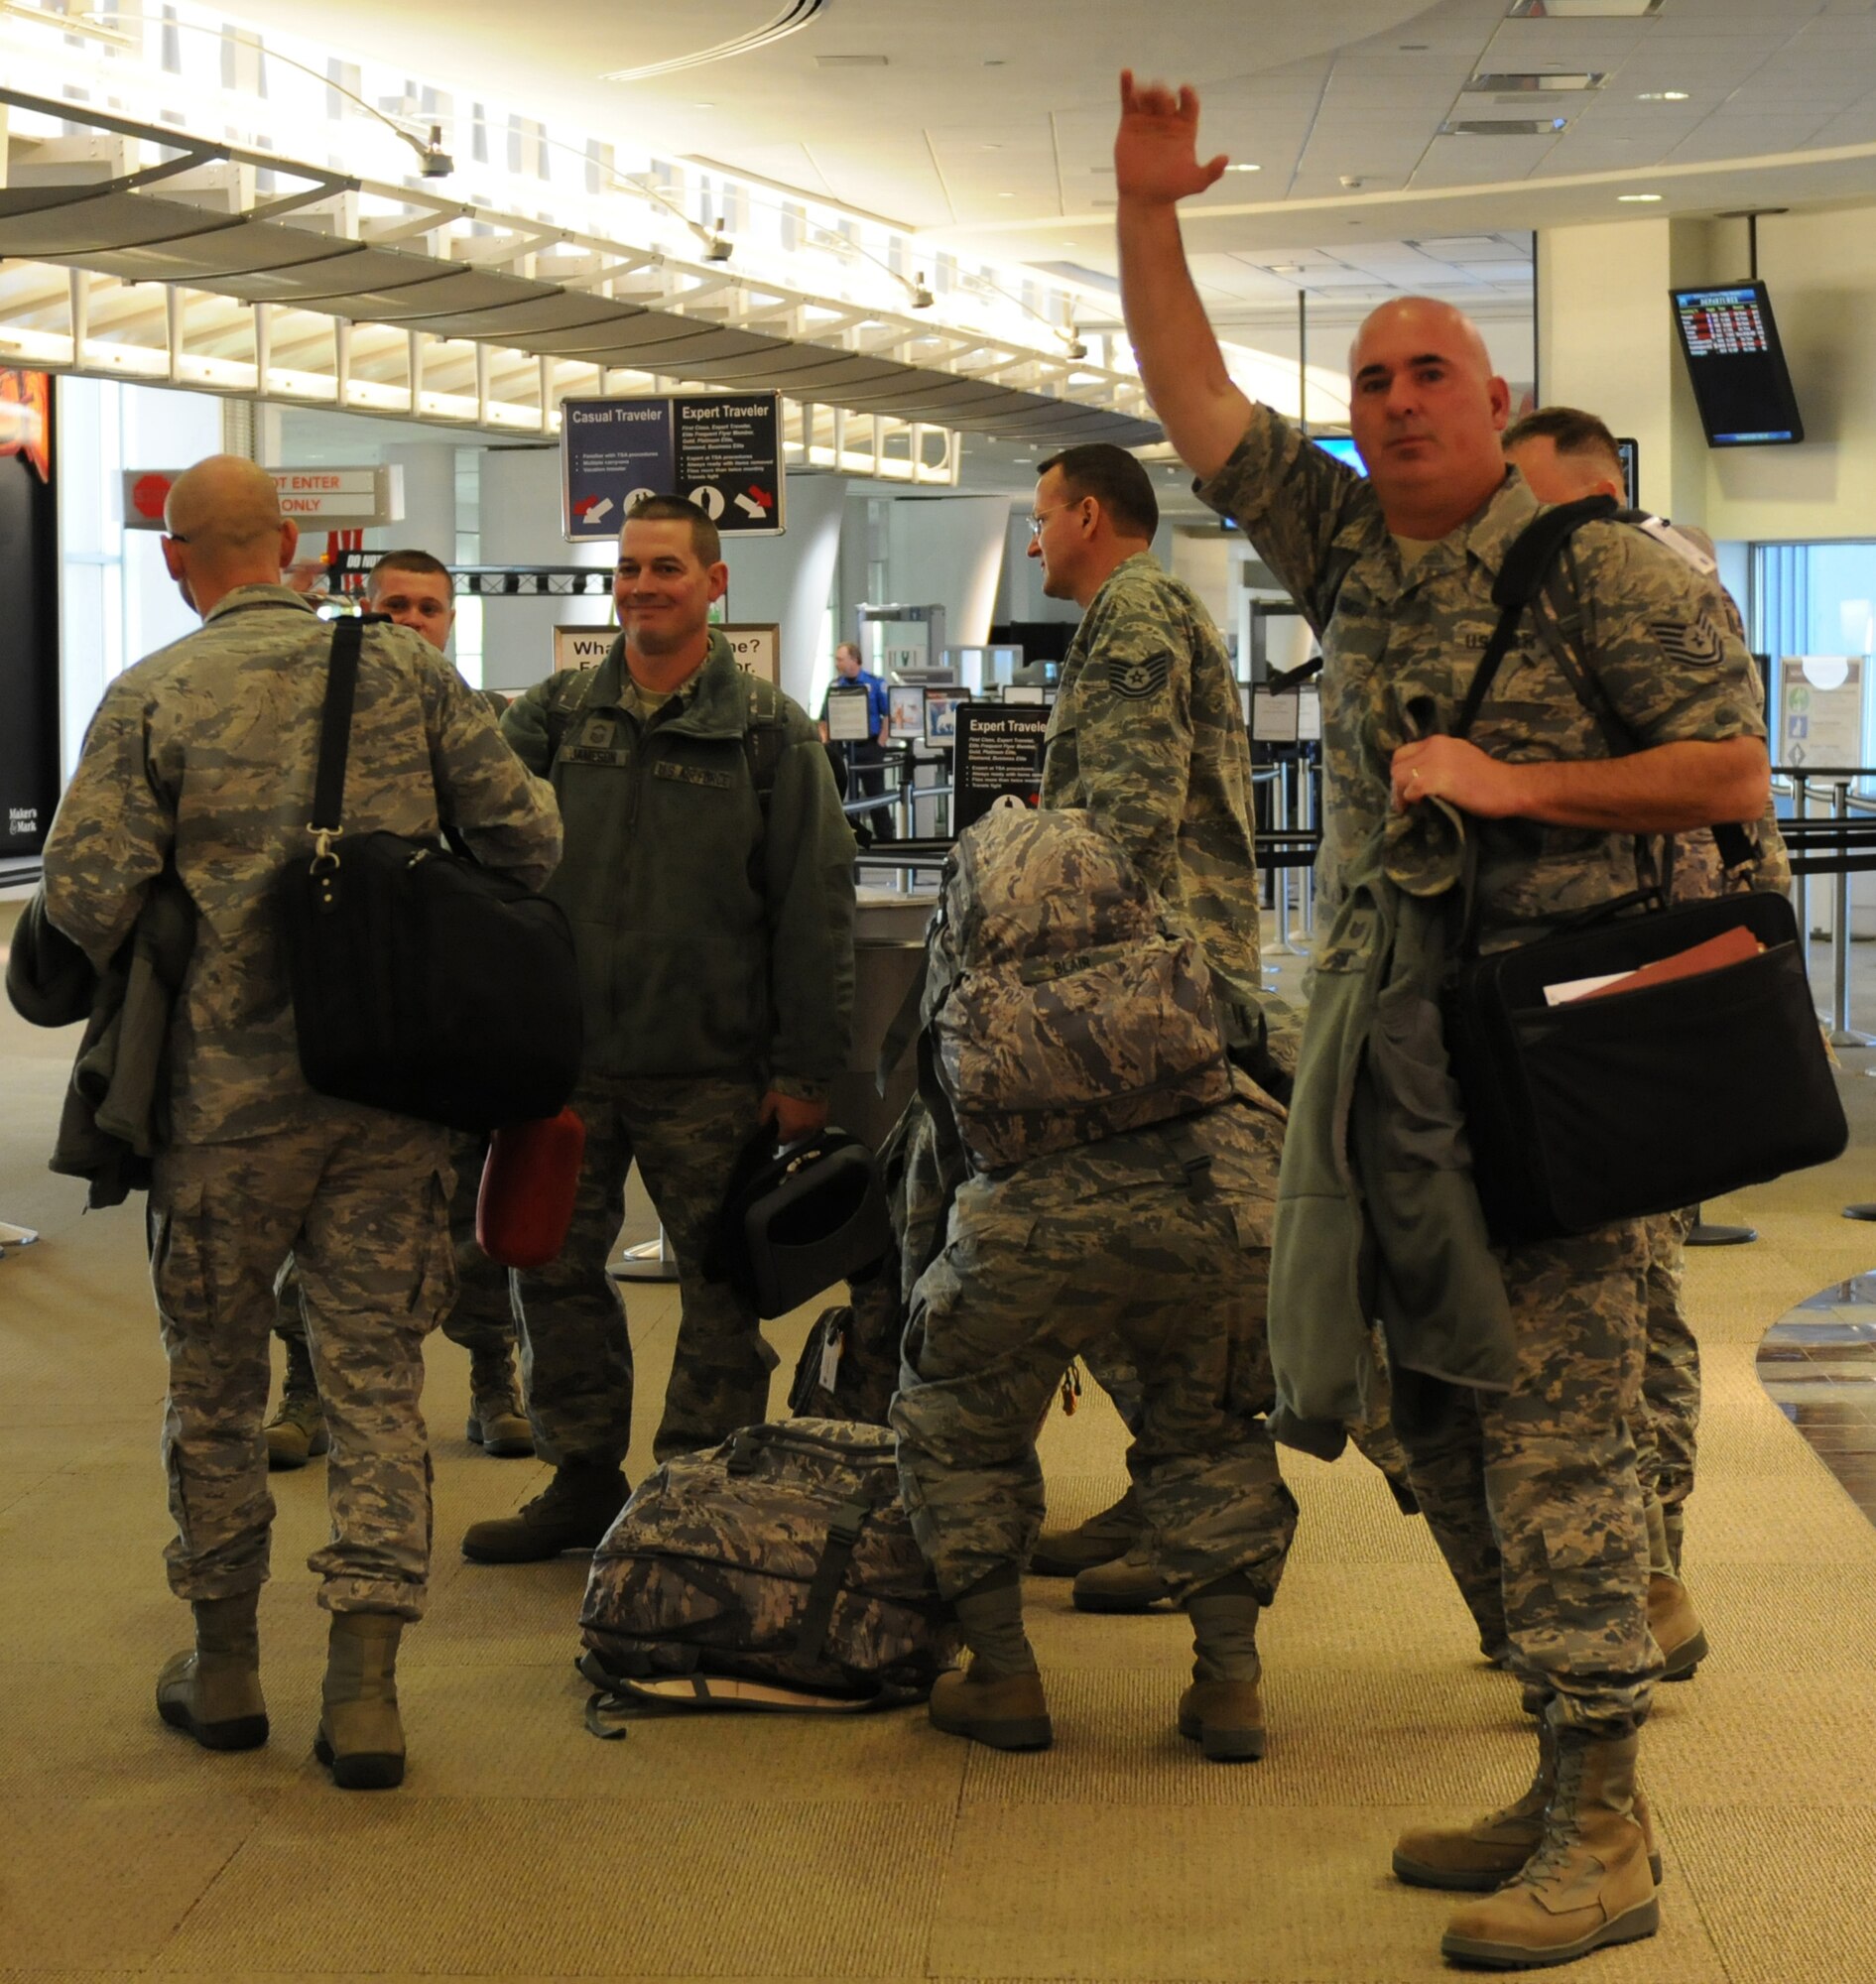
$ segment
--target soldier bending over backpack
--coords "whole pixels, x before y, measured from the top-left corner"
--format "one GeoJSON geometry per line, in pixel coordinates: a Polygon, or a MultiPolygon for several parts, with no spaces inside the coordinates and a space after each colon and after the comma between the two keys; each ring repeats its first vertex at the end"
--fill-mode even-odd
{"type": "Polygon", "coordinates": [[[968,1671],[941,1675],[929,1705],[936,1726],[1004,1749],[1047,1747],[1053,1737],[1044,1688],[1022,1621],[1020,1576],[1045,1513],[1034,1435],[1070,1360],[1094,1346],[1121,1344],[1140,1369],[1145,1410],[1128,1461],[1164,1576],[1192,1619],[1195,1680],[1179,1702],[1179,1728],[1215,1760],[1257,1759],[1265,1747],[1254,1624],[1275,1593],[1297,1517],[1260,1419],[1272,1402],[1263,1309],[1283,1112],[1227,1060],[1204,957],[1086,812],[995,810],[959,839],[932,934],[921,1047],[922,1090],[958,1181],[938,1251],[913,1290],[899,1391],[891,1410],[906,1507],[972,1656],[968,1671]]]}

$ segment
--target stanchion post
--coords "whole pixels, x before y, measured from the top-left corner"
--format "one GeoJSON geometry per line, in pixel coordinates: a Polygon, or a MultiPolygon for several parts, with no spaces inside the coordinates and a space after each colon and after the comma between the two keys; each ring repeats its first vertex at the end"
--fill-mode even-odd
{"type": "MultiPolygon", "coordinates": [[[[1299,771],[1301,786],[1301,825],[1306,830],[1314,830],[1317,814],[1317,795],[1320,767],[1319,758],[1304,759],[1300,754],[1299,771]]],[[[1313,947],[1314,914],[1313,893],[1313,863],[1300,870],[1301,880],[1302,927],[1307,948],[1313,947]]]]}
{"type": "Polygon", "coordinates": [[[1833,984],[1832,1023],[1828,1038],[1834,1048],[1865,1048],[1871,1045],[1871,1038],[1849,1028],[1850,886],[1848,829],[1850,814],[1850,782],[1841,779],[1835,783],[1834,816],[1841,829],[1836,853],[1844,864],[1835,875],[1833,902],[1833,984]]]}
{"type": "Polygon", "coordinates": [[[1278,850],[1279,865],[1275,868],[1273,890],[1275,900],[1277,948],[1290,948],[1289,935],[1291,909],[1291,870],[1282,862],[1287,849],[1283,842],[1287,838],[1291,823],[1288,769],[1286,761],[1280,759],[1277,764],[1273,808],[1275,830],[1280,839],[1278,850]]]}
{"type": "MultiPolygon", "coordinates": [[[[1798,927],[1802,960],[1808,979],[1810,974],[1811,954],[1810,878],[1806,872],[1793,877],[1793,906],[1798,927]]],[[[1804,824],[1809,819],[1809,795],[1807,779],[1795,771],[1792,775],[1793,805],[1793,818],[1799,829],[1799,838],[1803,852],[1804,824]]]]}

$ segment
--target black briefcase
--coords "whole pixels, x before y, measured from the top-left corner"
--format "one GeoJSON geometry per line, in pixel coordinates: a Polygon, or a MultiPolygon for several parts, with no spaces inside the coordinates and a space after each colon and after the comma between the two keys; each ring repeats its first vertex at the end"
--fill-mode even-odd
{"type": "Polygon", "coordinates": [[[442,844],[378,831],[347,839],[340,831],[344,775],[362,633],[359,619],[347,618],[335,628],[313,806],[313,851],[283,870],[277,900],[303,1071],[311,1087],[322,1094],[473,1131],[557,1114],[577,1080],[582,1045],[581,1004],[571,931],[559,906],[442,844]]]}
{"type": "Polygon", "coordinates": [[[1475,1181],[1494,1238],[1532,1240],[1584,1232],[1605,1223],[1680,1208],[1841,1155],[1848,1131],[1815,1016],[1791,905],[1783,896],[1763,892],[1691,903],[1648,914],[1618,915],[1532,944],[1472,959],[1461,967],[1445,999],[1446,1046],[1465,1103],[1475,1181]],[[1545,988],[1636,970],[1735,929],[1747,930],[1766,948],[1733,964],[1634,990],[1551,1005],[1545,988]]]}

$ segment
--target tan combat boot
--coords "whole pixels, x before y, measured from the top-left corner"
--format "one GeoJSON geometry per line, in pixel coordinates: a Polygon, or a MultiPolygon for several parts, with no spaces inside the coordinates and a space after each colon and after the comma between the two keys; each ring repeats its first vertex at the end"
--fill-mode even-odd
{"type": "Polygon", "coordinates": [[[1038,1541],[1029,1565],[1030,1574],[1047,1577],[1073,1577],[1085,1569],[1121,1557],[1141,1537],[1145,1527],[1132,1486],[1118,1501],[1072,1530],[1045,1533],[1038,1541]]]}
{"type": "Polygon", "coordinates": [[[281,1399],[274,1415],[264,1427],[270,1471],[297,1469],[329,1450],[329,1438],[306,1336],[293,1335],[285,1337],[286,1367],[281,1399]]]}
{"type": "Polygon", "coordinates": [[[1664,1657],[1665,1666],[1661,1678],[1670,1681],[1692,1679],[1696,1667],[1709,1651],[1707,1639],[1686,1586],[1676,1575],[1650,1572],[1647,1603],[1648,1625],[1664,1657]]]}
{"type": "Polygon", "coordinates": [[[514,1562],[547,1560],[571,1548],[591,1551],[602,1540],[627,1500],[627,1486],[616,1464],[567,1461],[559,1467],[544,1490],[512,1517],[487,1519],[469,1525],[460,1544],[463,1556],[477,1562],[514,1562]]]}
{"type": "Polygon", "coordinates": [[[1122,1556],[1084,1569],[1075,1576],[1071,1595],[1074,1609],[1092,1613],[1143,1613],[1172,1594],[1152,1555],[1150,1545],[1144,1541],[1134,1544],[1122,1556]]]}
{"type": "MultiPolygon", "coordinates": [[[[1402,1833],[1393,1852],[1393,1872],[1409,1885],[1460,1892],[1491,1892],[1516,1876],[1541,1844],[1546,1810],[1555,1785],[1557,1745],[1548,1717],[1539,1717],[1540,1758],[1532,1785],[1518,1800],[1464,1828],[1418,1828],[1402,1833]]],[[[1634,1794],[1634,1811],[1645,1838],[1652,1878],[1658,1884],[1662,1877],[1662,1861],[1655,1843],[1646,1799],[1638,1787],[1634,1794]]]]}
{"type": "Polygon", "coordinates": [[[531,1457],[535,1451],[531,1426],[524,1412],[512,1350],[505,1348],[499,1351],[474,1351],[471,1356],[471,1404],[465,1436],[491,1457],[531,1457]]]}
{"type": "Polygon", "coordinates": [[[163,1722],[186,1732],[204,1748],[225,1751],[247,1750],[267,1743],[269,1724],[259,1676],[257,1608],[259,1589],[223,1599],[194,1601],[191,1607],[195,1632],[195,1648],[173,1657],[162,1669],[157,1687],[157,1706],[163,1722]]]}
{"type": "Polygon", "coordinates": [[[1633,1806],[1638,1737],[1607,1737],[1565,1727],[1557,1731],[1556,1776],[1538,1848],[1516,1876],[1492,1895],[1464,1906],[1450,1918],[1440,1950],[1448,1959],[1504,1968],[1537,1967],[1569,1962],[1599,1947],[1651,1936],[1659,1927],[1659,1909],[1646,1836],[1633,1806]]]}
{"type": "Polygon", "coordinates": [[[929,1718],[935,1727],[1001,1750],[1033,1750],[1051,1747],[1053,1730],[1042,1679],[1036,1671],[1002,1674],[992,1672],[974,1657],[968,1670],[948,1672],[938,1676],[929,1701],[929,1718]]]}
{"type": "Polygon", "coordinates": [[[1193,1680],[1180,1698],[1177,1725],[1182,1736],[1199,1744],[1203,1755],[1212,1762],[1257,1761],[1265,1754],[1266,1734],[1258,1682],[1261,1673],[1255,1638],[1260,1601],[1246,1574],[1238,1571],[1187,1593],[1185,1605],[1193,1629],[1193,1680]]]}
{"type": "Polygon", "coordinates": [[[346,1789],[388,1789],[403,1783],[406,1755],[396,1688],[395,1666],[403,1621],[387,1613],[351,1612],[332,1614],[322,1694],[322,1711],[314,1746],[315,1758],[330,1769],[335,1786],[346,1789]]]}

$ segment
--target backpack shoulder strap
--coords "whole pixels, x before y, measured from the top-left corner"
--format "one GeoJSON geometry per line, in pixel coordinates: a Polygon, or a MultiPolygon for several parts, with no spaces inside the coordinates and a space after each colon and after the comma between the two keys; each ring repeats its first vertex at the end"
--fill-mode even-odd
{"type": "Polygon", "coordinates": [[[786,706],[782,691],[777,685],[751,674],[748,679],[748,699],[745,722],[744,741],[752,782],[766,822],[781,764],[788,743],[786,706]]]}
{"type": "Polygon", "coordinates": [[[598,669],[594,666],[577,671],[564,671],[554,679],[547,700],[545,718],[549,749],[546,771],[550,774],[575,718],[584,708],[597,677],[598,669]]]}

